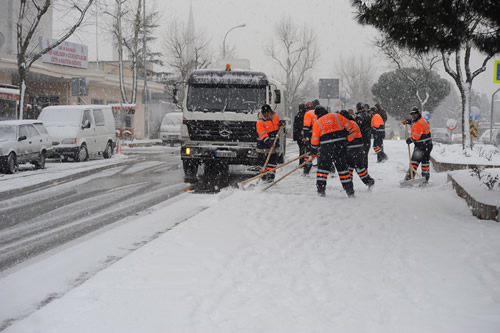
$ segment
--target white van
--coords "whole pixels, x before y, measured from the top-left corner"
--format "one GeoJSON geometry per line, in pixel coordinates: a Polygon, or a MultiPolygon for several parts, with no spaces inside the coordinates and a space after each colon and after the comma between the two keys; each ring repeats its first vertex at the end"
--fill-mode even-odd
{"type": "Polygon", "coordinates": [[[171,113],[167,113],[164,117],[161,124],[160,131],[160,137],[164,145],[168,143],[172,146],[176,143],[181,143],[181,128],[183,117],[183,112],[173,112],[171,113]]]}
{"type": "Polygon", "coordinates": [[[88,160],[89,156],[101,155],[105,158],[110,158],[113,154],[115,143],[115,122],[111,107],[104,105],[62,105],[58,106],[50,106],[43,109],[38,118],[42,120],[49,133],[52,138],[53,150],[54,154],[61,157],[64,161],[68,156],[76,161],[83,161],[88,160]]]}

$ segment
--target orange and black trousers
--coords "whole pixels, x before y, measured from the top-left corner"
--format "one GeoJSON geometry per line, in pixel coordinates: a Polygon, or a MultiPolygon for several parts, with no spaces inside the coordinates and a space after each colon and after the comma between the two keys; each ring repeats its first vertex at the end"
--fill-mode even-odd
{"type": "Polygon", "coordinates": [[[430,176],[430,155],[433,148],[432,142],[421,143],[415,142],[415,147],[413,151],[411,159],[411,164],[416,171],[420,163],[421,165],[422,176],[428,180],[430,176]]]}
{"type": "Polygon", "coordinates": [[[335,166],[339,175],[339,179],[344,189],[348,192],[352,191],[353,189],[352,177],[350,175],[347,164],[346,155],[347,151],[345,138],[341,138],[344,139],[332,143],[320,144],[320,153],[318,157],[318,166],[316,182],[318,190],[325,189],[330,171],[335,166]]]}

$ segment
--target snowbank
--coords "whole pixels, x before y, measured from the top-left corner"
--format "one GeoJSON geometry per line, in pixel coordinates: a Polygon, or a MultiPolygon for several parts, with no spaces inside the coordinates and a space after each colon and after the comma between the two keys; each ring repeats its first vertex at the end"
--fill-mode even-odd
{"type": "Polygon", "coordinates": [[[480,180],[477,175],[473,175],[473,171],[469,170],[463,170],[451,172],[449,173],[457,183],[470,195],[476,200],[484,204],[493,206],[500,207],[500,179],[494,186],[492,190],[489,190],[487,186],[483,183],[487,182],[487,174],[494,178],[496,176],[500,177],[500,168],[482,169],[483,180],[480,180]]]}
{"type": "Polygon", "coordinates": [[[500,149],[492,145],[479,144],[475,144],[472,149],[464,152],[461,144],[444,144],[434,143],[434,147],[431,155],[438,163],[451,163],[465,165],[463,164],[476,165],[500,166],[500,149]]]}

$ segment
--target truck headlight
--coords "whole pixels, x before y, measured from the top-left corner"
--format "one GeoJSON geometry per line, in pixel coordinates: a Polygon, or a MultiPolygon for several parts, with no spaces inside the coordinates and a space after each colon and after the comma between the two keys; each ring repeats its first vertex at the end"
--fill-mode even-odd
{"type": "Polygon", "coordinates": [[[77,142],[77,138],[66,138],[62,140],[61,143],[64,144],[76,144],[77,142]]]}
{"type": "Polygon", "coordinates": [[[191,153],[191,148],[187,147],[186,149],[185,147],[185,153],[186,155],[190,155],[191,153]]]}

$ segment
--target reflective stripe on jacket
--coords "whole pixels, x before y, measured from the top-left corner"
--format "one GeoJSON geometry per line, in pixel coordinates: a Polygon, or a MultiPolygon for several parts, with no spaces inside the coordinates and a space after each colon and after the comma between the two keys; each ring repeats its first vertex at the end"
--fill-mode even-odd
{"type": "Polygon", "coordinates": [[[280,119],[278,115],[274,114],[271,120],[264,120],[264,119],[259,117],[259,118],[256,124],[256,128],[258,135],[260,141],[264,140],[268,137],[275,137],[276,134],[279,128],[279,123],[280,119]]]}
{"type": "Polygon", "coordinates": [[[431,136],[429,124],[428,124],[422,116],[418,120],[413,122],[411,127],[411,131],[412,133],[411,137],[415,143],[418,143],[431,142],[431,136]]]}
{"type": "Polygon", "coordinates": [[[324,144],[342,141],[345,141],[346,134],[347,130],[346,127],[350,121],[348,119],[337,113],[328,113],[320,118],[314,123],[312,131],[311,144],[313,146],[319,146],[320,144],[324,144]]]}
{"type": "Polygon", "coordinates": [[[372,131],[375,132],[385,132],[385,124],[380,114],[376,113],[372,115],[371,123],[372,131]]]}

